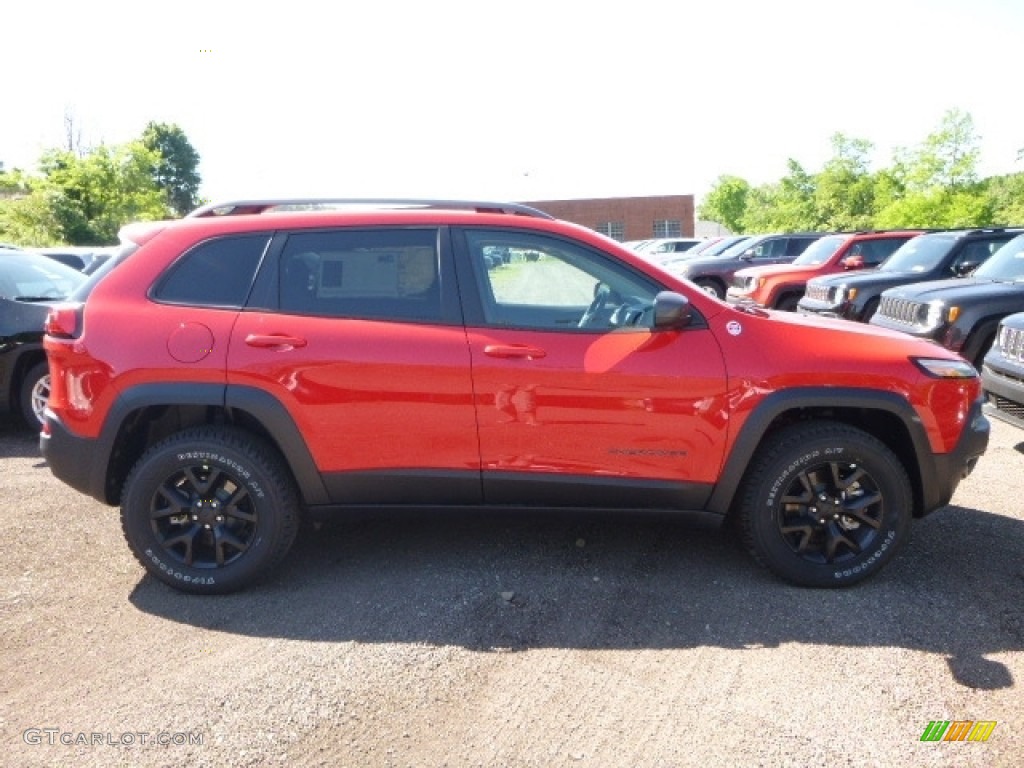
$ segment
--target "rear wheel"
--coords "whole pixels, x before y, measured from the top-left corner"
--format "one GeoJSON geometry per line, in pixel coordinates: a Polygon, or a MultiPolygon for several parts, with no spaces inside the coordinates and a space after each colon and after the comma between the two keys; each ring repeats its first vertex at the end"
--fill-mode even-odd
{"type": "Polygon", "coordinates": [[[43,413],[49,397],[50,387],[50,377],[47,362],[43,362],[35,364],[23,379],[20,386],[19,395],[20,415],[22,420],[28,428],[38,429],[43,423],[43,413]]]}
{"type": "Polygon", "coordinates": [[[792,425],[769,437],[756,455],[740,490],[738,515],[743,540],[757,560],[784,579],[798,585],[811,587],[846,586],[863,580],[882,568],[909,536],[913,497],[906,471],[894,453],[876,438],[858,429],[834,421],[792,425]]]}
{"type": "Polygon", "coordinates": [[[268,444],[250,434],[230,428],[204,427],[180,432],[151,447],[137,462],[125,483],[121,503],[121,524],[130,549],[151,575],[178,590],[195,593],[226,593],[242,588],[268,572],[284,558],[295,540],[299,519],[299,505],[294,485],[280,457],[268,444]]]}

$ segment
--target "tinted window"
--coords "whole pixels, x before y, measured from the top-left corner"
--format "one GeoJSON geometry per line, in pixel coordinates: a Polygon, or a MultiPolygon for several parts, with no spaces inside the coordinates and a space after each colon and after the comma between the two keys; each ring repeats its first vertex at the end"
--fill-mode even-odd
{"type": "Polygon", "coordinates": [[[606,256],[575,243],[541,235],[506,231],[468,231],[467,238],[470,255],[480,291],[484,320],[488,325],[553,330],[575,330],[650,329],[653,324],[653,302],[659,287],[606,256]],[[499,247],[508,252],[509,260],[503,264],[488,258],[488,252],[499,247]]]}
{"type": "Polygon", "coordinates": [[[441,291],[436,230],[375,230],[371,231],[339,231],[295,234],[288,237],[281,259],[279,290],[279,306],[283,311],[300,314],[357,318],[377,318],[403,320],[441,320],[441,291]]]}
{"type": "MultiPolygon", "coordinates": [[[[954,275],[963,270],[967,272],[989,262],[990,257],[1009,243],[1006,241],[1010,238],[1009,234],[1004,236],[974,240],[966,244],[961,251],[955,258],[950,270],[954,275]]],[[[1001,262],[1009,270],[995,279],[1016,279],[1016,272],[1019,268],[1019,260],[1011,256],[1006,256],[1001,262]]],[[[991,273],[985,272],[983,276],[994,277],[991,273]]],[[[1015,248],[1009,250],[1021,250],[1019,245],[1015,248]]]]}
{"type": "Polygon", "coordinates": [[[785,254],[791,256],[797,256],[801,254],[813,243],[820,239],[819,236],[812,236],[808,237],[792,237],[788,239],[785,254]]]}
{"type": "Polygon", "coordinates": [[[154,291],[154,298],[160,301],[193,305],[230,307],[239,308],[244,306],[256,272],[269,239],[268,235],[245,235],[220,238],[200,243],[173,264],[169,272],[154,291]]]}
{"type": "Polygon", "coordinates": [[[864,267],[873,267],[881,263],[897,249],[908,241],[911,237],[901,237],[897,238],[891,238],[864,240],[857,243],[853,246],[844,258],[855,259],[859,257],[864,267]]]}

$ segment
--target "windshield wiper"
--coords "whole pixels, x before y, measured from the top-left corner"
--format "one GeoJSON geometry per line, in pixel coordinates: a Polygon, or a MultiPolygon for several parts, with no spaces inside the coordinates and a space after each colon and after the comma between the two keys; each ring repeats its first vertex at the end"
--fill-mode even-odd
{"type": "Polygon", "coordinates": [[[45,296],[16,296],[13,300],[23,302],[35,302],[58,301],[62,301],[65,297],[45,296]]]}

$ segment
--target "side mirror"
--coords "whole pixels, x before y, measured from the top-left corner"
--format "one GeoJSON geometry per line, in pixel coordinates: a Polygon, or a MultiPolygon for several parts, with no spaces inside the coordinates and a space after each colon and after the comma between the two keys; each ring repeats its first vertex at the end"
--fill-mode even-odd
{"type": "Polygon", "coordinates": [[[654,303],[654,328],[658,330],[679,329],[687,326],[692,318],[692,308],[687,298],[678,293],[671,291],[662,291],[656,295],[654,303]]]}
{"type": "Polygon", "coordinates": [[[961,277],[968,275],[980,266],[981,262],[968,260],[960,263],[954,268],[954,274],[961,277]]]}

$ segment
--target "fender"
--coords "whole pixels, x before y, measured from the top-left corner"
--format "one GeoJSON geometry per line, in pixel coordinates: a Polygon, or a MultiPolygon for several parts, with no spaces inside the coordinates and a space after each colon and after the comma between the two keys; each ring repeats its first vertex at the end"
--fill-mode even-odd
{"type": "MultiPolygon", "coordinates": [[[[926,509],[946,503],[932,498],[928,490],[937,486],[931,482],[938,470],[925,429],[918,415],[907,400],[895,393],[877,390],[829,387],[825,388],[795,388],[776,392],[766,397],[748,418],[741,429],[725,462],[717,484],[708,502],[707,510],[726,515],[754,455],[773,422],[784,413],[804,409],[860,409],[886,412],[895,415],[907,429],[916,457],[926,509]]],[[[913,484],[917,482],[912,466],[906,468],[913,484]]]]}
{"type": "Polygon", "coordinates": [[[108,504],[117,504],[109,471],[116,452],[115,444],[127,419],[138,410],[154,406],[210,406],[245,411],[261,424],[279,448],[295,479],[301,496],[306,504],[324,504],[329,500],[323,481],[312,457],[297,427],[284,406],[268,393],[251,387],[206,383],[154,383],[135,386],[120,393],[108,412],[103,429],[91,452],[93,459],[90,469],[86,493],[108,504]]]}

